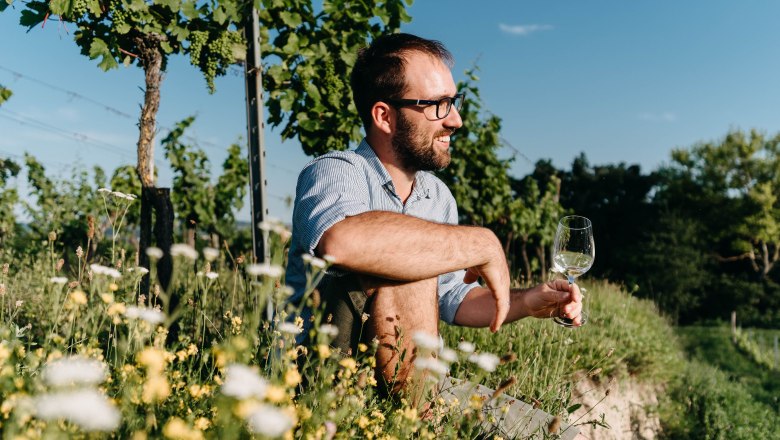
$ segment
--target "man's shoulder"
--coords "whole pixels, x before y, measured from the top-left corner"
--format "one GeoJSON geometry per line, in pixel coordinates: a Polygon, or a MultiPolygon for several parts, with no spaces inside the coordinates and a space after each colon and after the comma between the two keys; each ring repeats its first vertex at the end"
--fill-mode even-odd
{"type": "Polygon", "coordinates": [[[337,166],[338,164],[345,165],[350,164],[356,166],[364,166],[366,163],[366,159],[352,150],[348,150],[346,151],[331,151],[325,154],[315,158],[305,165],[304,169],[321,166],[337,166]]]}

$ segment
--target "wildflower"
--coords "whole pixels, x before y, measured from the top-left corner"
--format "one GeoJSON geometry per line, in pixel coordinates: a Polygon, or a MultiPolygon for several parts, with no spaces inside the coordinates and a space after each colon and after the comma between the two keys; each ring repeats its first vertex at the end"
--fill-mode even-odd
{"type": "Polygon", "coordinates": [[[214,272],[209,272],[204,275],[210,280],[215,280],[217,277],[218,279],[219,274],[214,272]]]}
{"type": "Polygon", "coordinates": [[[324,335],[330,336],[331,337],[335,337],[337,336],[339,331],[337,327],[333,325],[329,324],[324,324],[319,327],[319,332],[324,335]]]}
{"type": "Polygon", "coordinates": [[[164,351],[156,348],[147,348],[137,354],[137,359],[140,365],[145,366],[151,373],[159,373],[163,371],[166,363],[166,359],[164,351]]]}
{"type": "Polygon", "coordinates": [[[123,193],[118,191],[113,191],[111,194],[116,197],[119,198],[125,199],[126,197],[127,196],[123,193]]]}
{"type": "Polygon", "coordinates": [[[126,308],[125,315],[127,318],[134,319],[140,319],[152,325],[161,324],[165,319],[165,315],[159,310],[141,307],[134,306],[130,306],[126,308]]]}
{"type": "Polygon", "coordinates": [[[314,257],[310,254],[309,253],[305,253],[301,255],[301,257],[304,263],[310,263],[314,257]]]}
{"type": "Polygon", "coordinates": [[[470,354],[474,352],[475,348],[474,344],[470,342],[466,341],[461,341],[458,345],[458,349],[463,352],[467,354],[470,354]]]}
{"type": "Polygon", "coordinates": [[[97,190],[97,192],[103,194],[107,193],[111,193],[112,191],[110,189],[102,187],[97,190]]]}
{"type": "Polygon", "coordinates": [[[457,353],[453,350],[449,348],[443,346],[439,352],[439,358],[446,362],[452,363],[453,362],[457,361],[457,353]]]}
{"type": "Polygon", "coordinates": [[[204,247],[202,251],[204,256],[206,260],[210,262],[216,260],[219,256],[220,253],[218,249],[213,248],[209,247],[204,247]]]}
{"type": "Polygon", "coordinates": [[[208,429],[211,425],[211,423],[208,418],[202,417],[201,417],[194,421],[194,427],[200,431],[204,431],[208,429]]]}
{"type": "Polygon", "coordinates": [[[340,365],[345,369],[352,372],[356,372],[357,370],[357,364],[354,358],[345,358],[340,361],[339,362],[339,366],[340,365]]]}
{"type": "Polygon", "coordinates": [[[72,304],[77,306],[79,305],[83,305],[87,304],[88,300],[84,292],[80,290],[73,290],[69,295],[69,299],[72,304]]]}
{"type": "Polygon", "coordinates": [[[51,277],[50,280],[51,283],[56,284],[63,285],[67,283],[68,281],[69,280],[65,277],[51,277]]]}
{"type": "Polygon", "coordinates": [[[167,438],[171,439],[184,440],[184,439],[193,440],[202,439],[203,435],[199,430],[190,428],[185,421],[177,417],[172,417],[165,425],[163,428],[163,435],[167,438]]]}
{"type": "Polygon", "coordinates": [[[291,368],[286,372],[284,377],[285,383],[288,387],[293,387],[301,383],[302,378],[299,372],[295,368],[291,368]]]}
{"type": "Polygon", "coordinates": [[[114,316],[127,313],[126,312],[126,307],[124,303],[112,303],[108,308],[106,313],[110,316],[114,316]]]}
{"type": "Polygon", "coordinates": [[[106,379],[107,369],[104,363],[95,359],[91,359],[78,356],[70,356],[72,357],[61,358],[49,363],[44,367],[42,375],[45,382],[51,386],[60,387],[74,385],[95,385],[101,383],[106,379]]]}
{"type": "Polygon", "coordinates": [[[170,249],[170,254],[175,257],[180,256],[184,257],[193,261],[197,260],[198,256],[198,252],[190,246],[186,244],[173,244],[170,249]]]}
{"type": "Polygon", "coordinates": [[[317,350],[320,356],[320,357],[324,359],[329,357],[333,353],[332,352],[329,346],[325,344],[320,344],[317,346],[317,350]]]}
{"type": "Polygon", "coordinates": [[[142,398],[143,402],[148,403],[159,402],[163,401],[169,397],[171,391],[170,386],[167,380],[164,376],[156,374],[151,374],[149,376],[144,384],[142,392],[142,398]]]}
{"type": "Polygon", "coordinates": [[[56,264],[55,269],[57,272],[61,270],[64,264],[64,259],[59,259],[56,264]]]}
{"type": "Polygon", "coordinates": [[[226,395],[239,399],[244,399],[254,397],[261,399],[266,396],[268,385],[267,381],[259,376],[255,370],[247,366],[239,364],[230,364],[225,369],[225,378],[221,388],[221,392],[226,395]]]}
{"type": "Polygon", "coordinates": [[[301,333],[302,331],[301,327],[293,323],[289,322],[282,322],[278,324],[277,328],[280,332],[292,335],[296,335],[301,333]]]}
{"type": "Polygon", "coordinates": [[[17,300],[15,303],[15,307],[18,308],[19,308],[23,305],[23,301],[21,300],[17,300]]]}
{"type": "Polygon", "coordinates": [[[163,251],[160,249],[156,247],[150,247],[145,250],[147,256],[148,256],[153,259],[160,260],[163,256],[163,251]]]}
{"type": "Polygon", "coordinates": [[[326,261],[322,259],[315,257],[313,257],[310,262],[311,265],[319,269],[324,269],[327,265],[326,261]]]}
{"type": "Polygon", "coordinates": [[[435,358],[431,357],[424,357],[422,358],[418,358],[414,361],[414,365],[419,369],[429,371],[441,376],[446,375],[449,371],[448,366],[441,361],[435,358]]]}
{"type": "Polygon", "coordinates": [[[266,405],[258,405],[247,417],[248,428],[251,432],[273,438],[280,437],[289,431],[295,425],[296,421],[286,412],[272,406],[266,405]]]}
{"type": "Polygon", "coordinates": [[[128,269],[128,272],[136,272],[140,274],[141,276],[145,275],[149,273],[149,271],[147,268],[140,266],[137,267],[128,269]]]}
{"type": "Polygon", "coordinates": [[[267,263],[262,264],[254,264],[248,265],[246,270],[249,275],[260,276],[268,276],[274,278],[278,278],[284,273],[284,269],[280,266],[276,265],[271,265],[267,263]]]}
{"type": "Polygon", "coordinates": [[[258,228],[264,231],[268,232],[273,228],[273,224],[270,221],[266,220],[262,220],[264,221],[258,223],[258,228]]]}
{"type": "Polygon", "coordinates": [[[287,395],[284,388],[278,386],[272,385],[267,386],[266,397],[269,402],[279,403],[283,401],[287,398],[287,395]]]}
{"type": "Polygon", "coordinates": [[[93,264],[89,266],[91,270],[94,274],[104,275],[116,279],[121,277],[121,273],[117,270],[113,268],[108,267],[97,264],[93,264]]]}
{"type": "Polygon", "coordinates": [[[323,256],[323,260],[330,265],[334,264],[336,260],[337,259],[333,256],[328,254],[326,254],[323,256]]]}
{"type": "Polygon", "coordinates": [[[48,233],[48,239],[50,242],[54,242],[57,238],[57,233],[54,231],[52,231],[48,233]]]}
{"type": "Polygon", "coordinates": [[[113,303],[114,299],[114,295],[111,293],[102,293],[104,294],[100,294],[101,299],[105,304],[109,304],[113,303]]]}
{"type": "Polygon", "coordinates": [[[469,357],[469,361],[476,364],[479,368],[487,372],[491,372],[495,370],[500,360],[497,356],[491,353],[482,353],[478,354],[471,354],[469,357]]]}
{"type": "Polygon", "coordinates": [[[419,331],[415,332],[412,339],[418,348],[430,350],[432,351],[437,350],[442,346],[441,340],[436,336],[423,332],[419,331]]]}
{"type": "Polygon", "coordinates": [[[76,254],[77,258],[82,258],[83,254],[84,256],[83,250],[81,246],[78,246],[76,250],[76,254]]]}
{"type": "Polygon", "coordinates": [[[361,320],[363,324],[364,323],[367,322],[370,317],[371,316],[367,313],[363,313],[361,316],[361,320]]]}
{"type": "Polygon", "coordinates": [[[79,426],[87,431],[114,431],[120,424],[120,413],[103,394],[96,390],[90,389],[80,389],[72,391],[47,394],[35,398],[35,410],[38,417],[45,420],[65,419],[79,426]]]}

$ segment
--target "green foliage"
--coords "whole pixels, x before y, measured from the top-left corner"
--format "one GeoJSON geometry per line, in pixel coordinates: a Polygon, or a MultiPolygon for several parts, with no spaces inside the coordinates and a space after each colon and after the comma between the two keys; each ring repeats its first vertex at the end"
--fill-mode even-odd
{"type": "Polygon", "coordinates": [[[758,367],[751,359],[743,355],[731,341],[730,330],[724,326],[714,327],[683,327],[678,330],[684,346],[692,359],[676,380],[672,381],[668,390],[668,399],[663,405],[662,418],[665,437],[677,439],[757,439],[774,438],[780,435],[780,425],[778,425],[777,394],[780,390],[780,383],[775,372],[758,367]]]}
{"type": "Polygon", "coordinates": [[[754,130],[747,134],[739,131],[731,132],[718,142],[700,143],[687,150],[677,150],[672,153],[673,164],[662,170],[664,181],[657,196],[658,201],[689,215],[706,219],[709,253],[725,266],[747,262],[759,277],[767,278],[780,256],[780,243],[778,232],[780,228],[780,205],[776,196],[780,189],[780,134],[770,137],[754,130]]]}
{"type": "Polygon", "coordinates": [[[498,158],[497,151],[501,146],[499,136],[501,125],[500,117],[482,112],[483,105],[477,86],[476,67],[466,72],[467,80],[458,84],[456,88],[466,96],[460,115],[464,125],[452,134],[452,148],[450,165],[436,174],[447,184],[458,204],[460,223],[495,227],[508,222],[512,197],[509,179],[507,172],[512,161],[498,158]]]}
{"type": "Polygon", "coordinates": [[[30,155],[25,154],[25,163],[27,170],[27,177],[31,195],[36,202],[23,201],[22,205],[31,220],[29,226],[32,237],[38,242],[45,241],[51,232],[55,232],[62,242],[74,247],[85,243],[89,227],[88,216],[96,216],[101,207],[95,196],[96,189],[105,185],[105,176],[100,168],[96,166],[91,183],[88,172],[75,170],[70,178],[63,180],[55,180],[47,176],[44,166],[30,155]]]}
{"type": "Polygon", "coordinates": [[[223,164],[223,172],[214,185],[211,179],[210,163],[205,152],[182,142],[182,137],[187,129],[194,121],[194,117],[189,117],[178,123],[175,127],[161,142],[174,173],[172,199],[175,211],[184,229],[188,231],[187,242],[194,246],[194,234],[197,228],[207,233],[229,238],[235,235],[235,221],[232,212],[241,208],[248,184],[249,176],[249,167],[247,158],[238,144],[231,145],[228,149],[228,156],[223,164]]]}
{"type": "Polygon", "coordinates": [[[198,67],[203,73],[210,91],[214,91],[214,79],[226,72],[227,67],[245,58],[245,44],[242,34],[236,27],[242,22],[241,3],[228,0],[213,3],[172,1],[130,0],[54,0],[50,2],[35,0],[25,4],[20,21],[21,25],[31,28],[41,23],[50,15],[54,15],[65,21],[74,23],[77,27],[74,37],[83,54],[92,59],[99,59],[99,67],[104,70],[115,68],[121,63],[128,65],[135,63],[144,68],[145,51],[152,50],[162,55],[164,70],[169,54],[186,54],[190,56],[192,64],[198,67]]]}
{"type": "Polygon", "coordinates": [[[16,222],[14,209],[19,201],[18,191],[13,187],[9,187],[9,180],[16,177],[20,170],[20,166],[9,158],[0,159],[0,245],[6,245],[13,234],[15,230],[16,222]]]}
{"type": "MultiPolygon", "coordinates": [[[[0,105],[1,105],[9,99],[12,95],[13,94],[11,90],[0,85],[0,105]]],[[[2,5],[2,3],[0,0],[0,5],[2,5]]]]}
{"type": "Polygon", "coordinates": [[[402,23],[411,20],[404,8],[411,0],[324,0],[318,12],[310,0],[263,0],[260,12],[264,88],[267,92],[268,122],[273,126],[283,126],[281,133],[284,139],[298,138],[306,154],[318,156],[332,150],[346,150],[351,143],[360,139],[360,122],[352,100],[349,78],[358,50],[368,44],[369,40],[383,34],[397,31],[402,23]]]}

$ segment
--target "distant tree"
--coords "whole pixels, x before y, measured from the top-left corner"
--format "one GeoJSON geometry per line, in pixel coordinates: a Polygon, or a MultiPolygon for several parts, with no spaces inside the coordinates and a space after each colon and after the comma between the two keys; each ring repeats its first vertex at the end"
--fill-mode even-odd
{"type": "Polygon", "coordinates": [[[9,180],[18,176],[20,170],[20,166],[9,158],[0,159],[0,246],[6,246],[16,227],[15,209],[19,200],[18,191],[13,187],[9,187],[9,180]]]}
{"type": "Polygon", "coordinates": [[[747,134],[739,131],[730,132],[720,141],[697,144],[691,148],[674,150],[672,154],[672,164],[663,170],[665,183],[659,190],[656,199],[670,207],[705,219],[708,238],[707,248],[710,255],[719,262],[726,264],[737,264],[745,261],[759,278],[768,278],[780,257],[780,206],[777,196],[780,191],[780,134],[770,137],[754,130],[747,134]]]}
{"type": "Polygon", "coordinates": [[[198,228],[209,234],[211,240],[210,245],[218,245],[219,238],[234,235],[232,231],[235,227],[234,212],[242,207],[248,184],[249,176],[248,161],[240,146],[235,144],[230,147],[228,156],[223,164],[223,173],[216,183],[212,183],[209,159],[205,152],[182,142],[182,137],[187,128],[194,122],[195,117],[188,117],[179,123],[162,141],[162,145],[174,171],[172,200],[184,231],[184,241],[194,247],[198,228]]]}
{"type": "Polygon", "coordinates": [[[471,69],[466,72],[467,80],[459,83],[457,87],[459,91],[465,92],[466,96],[460,115],[464,125],[452,134],[451,165],[436,173],[448,186],[457,202],[461,223],[484,226],[506,231],[509,227],[510,204],[512,200],[512,195],[509,177],[507,173],[511,160],[498,159],[497,151],[501,146],[500,139],[501,119],[495,115],[483,113],[481,99],[476,83],[478,79],[475,73],[476,69],[471,69]]]}

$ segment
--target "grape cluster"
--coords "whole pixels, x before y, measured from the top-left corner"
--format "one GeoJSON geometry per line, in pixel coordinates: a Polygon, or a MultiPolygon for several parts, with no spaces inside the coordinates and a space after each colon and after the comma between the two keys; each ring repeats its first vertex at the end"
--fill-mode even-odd
{"type": "Polygon", "coordinates": [[[129,25],[127,21],[129,14],[126,10],[121,0],[112,0],[110,6],[110,11],[113,24],[114,28],[121,34],[127,33],[123,29],[129,29],[129,25]]]}
{"type": "Polygon", "coordinates": [[[88,11],[88,0],[72,0],[71,5],[70,11],[68,13],[68,17],[70,20],[75,21],[83,17],[88,11]]]}
{"type": "Polygon", "coordinates": [[[204,31],[192,31],[189,36],[189,51],[191,64],[200,68],[204,75],[210,92],[215,91],[214,79],[226,72],[228,66],[244,55],[236,51],[246,51],[243,36],[239,32],[221,29],[212,32],[204,31]]]}

